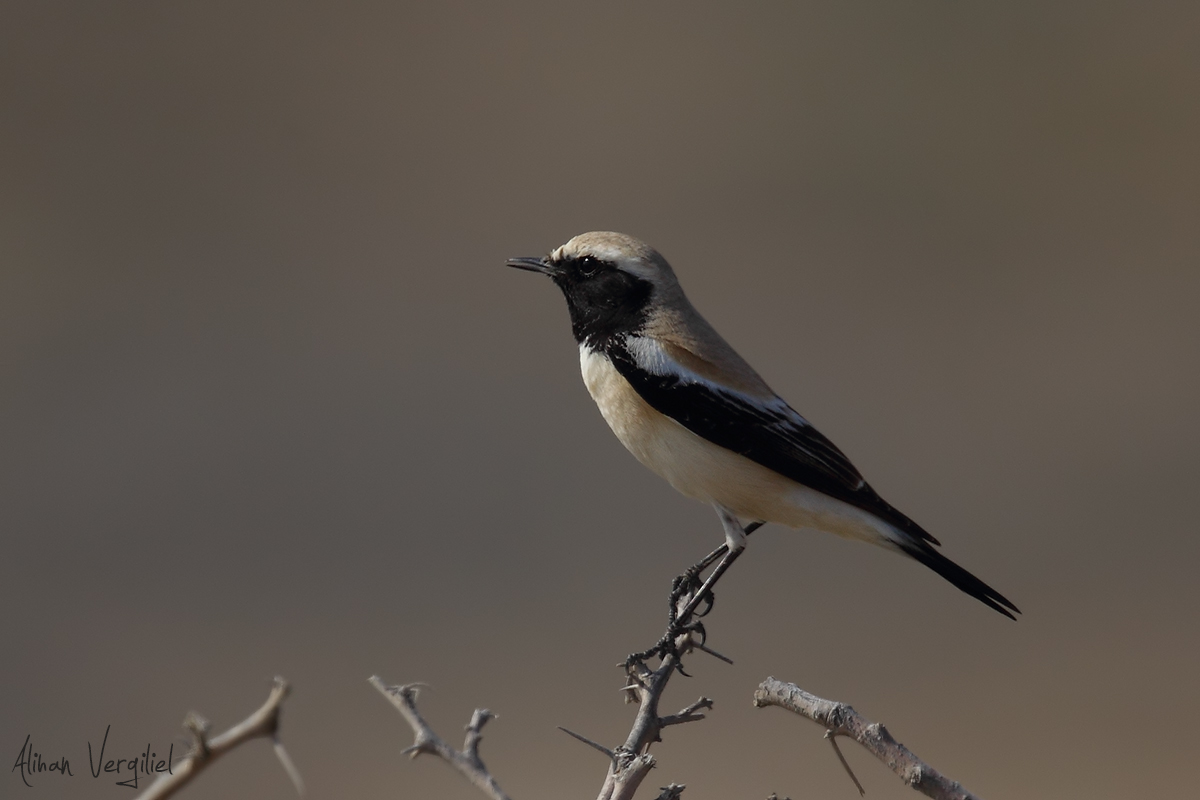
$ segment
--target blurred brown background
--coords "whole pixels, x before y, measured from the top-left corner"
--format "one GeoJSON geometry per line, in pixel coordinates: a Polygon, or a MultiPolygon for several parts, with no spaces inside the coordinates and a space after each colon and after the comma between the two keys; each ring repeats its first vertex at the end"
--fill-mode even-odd
{"type": "MultiPolygon", "coordinates": [[[[944,541],[945,552],[1010,596],[1026,613],[1013,625],[912,562],[828,536],[766,528],[728,579],[709,622],[711,641],[736,667],[698,656],[667,697],[673,708],[706,694],[718,704],[707,722],[670,731],[647,789],[678,780],[689,798],[856,797],[816,725],[749,705],[757,681],[771,674],[853,705],[985,798],[1184,796],[1194,793],[1200,660],[1196,487],[1200,472],[1200,13],[1194,3],[778,3],[734,10],[731,4],[50,3],[9,1],[0,10],[0,605],[0,754],[14,762],[27,733],[45,757],[70,757],[75,779],[3,777],[6,798],[131,797],[130,790],[89,777],[86,750],[112,724],[108,751],[166,750],[192,707],[223,729],[261,703],[276,672],[294,682],[283,735],[315,798],[477,797],[440,763],[398,759],[411,733],[365,678],[433,683],[422,708],[454,740],[476,704],[498,711],[483,756],[515,798],[591,797],[604,773],[603,758],[554,729],[560,724],[615,745],[631,723],[614,663],[659,635],[669,578],[722,539],[715,517],[640,467],[611,436],[582,386],[562,300],[548,282],[502,268],[508,256],[543,253],[586,229],[618,229],[649,240],[671,260],[694,302],[780,392],[844,449],[882,493],[944,541]]],[[[293,797],[284,774],[262,742],[239,751],[187,790],[187,798],[293,797]]],[[[872,798],[914,797],[862,751],[848,752],[872,798]]]]}

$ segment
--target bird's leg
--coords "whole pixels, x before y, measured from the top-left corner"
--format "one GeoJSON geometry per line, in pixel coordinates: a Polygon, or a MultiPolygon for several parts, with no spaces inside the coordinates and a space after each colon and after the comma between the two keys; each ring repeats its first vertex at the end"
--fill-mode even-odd
{"type": "MultiPolygon", "coordinates": [[[[669,598],[668,627],[674,626],[679,616],[680,600],[684,598],[690,598],[697,593],[702,584],[699,577],[705,570],[728,552],[728,545],[723,544],[673,580],[671,593],[669,598]]],[[[710,606],[696,616],[705,616],[711,606],[711,602],[710,606]]]]}
{"type": "Polygon", "coordinates": [[[751,522],[743,528],[732,513],[718,506],[718,512],[726,529],[727,542],[710,553],[673,580],[669,604],[668,629],[656,645],[645,651],[629,655],[626,661],[626,668],[655,656],[663,656],[676,648],[675,640],[683,633],[697,629],[703,636],[703,627],[698,623],[689,623],[692,615],[703,616],[708,610],[696,615],[696,608],[706,598],[711,609],[712,588],[745,547],[745,538],[766,523],[762,521],[751,522]],[[700,582],[699,575],[719,559],[719,564],[707,580],[700,582]],[[730,555],[729,540],[740,543],[740,547],[730,555]],[[729,525],[737,526],[738,532],[730,536],[729,525]]]}
{"type": "Polygon", "coordinates": [[[697,576],[706,569],[727,553],[729,549],[728,544],[722,544],[699,562],[688,569],[685,573],[685,575],[697,576]]]}
{"type": "MultiPolygon", "coordinates": [[[[726,554],[729,550],[728,536],[727,542],[714,550],[699,562],[691,567],[682,575],[677,580],[685,579],[690,576],[694,578],[726,554]]],[[[741,529],[742,533],[741,539],[743,543],[747,537],[766,523],[762,521],[753,521],[741,529]]],[[[734,524],[738,525],[735,519],[734,524]]]]}
{"type": "Polygon", "coordinates": [[[719,504],[713,504],[722,524],[726,538],[726,545],[730,554],[741,551],[746,546],[747,535],[739,520],[730,510],[719,504]]]}
{"type": "MultiPolygon", "coordinates": [[[[713,504],[723,524],[727,542],[695,566],[702,570],[717,557],[721,558],[713,571],[678,612],[675,618],[675,627],[682,628],[686,626],[690,617],[696,610],[700,603],[707,600],[710,609],[712,602],[712,588],[724,573],[741,554],[745,547],[747,535],[763,523],[757,522],[744,528],[733,513],[721,505],[713,504]]],[[[693,573],[690,569],[686,575],[698,576],[700,569],[693,573]]]]}
{"type": "Polygon", "coordinates": [[[712,607],[712,587],[744,549],[747,537],[763,525],[764,521],[754,521],[743,527],[737,517],[722,506],[715,505],[726,534],[726,542],[675,579],[670,600],[669,630],[685,625],[700,603],[707,600],[708,604],[704,612],[696,615],[704,617],[712,607]],[[700,584],[698,577],[705,569],[718,559],[722,560],[707,580],[700,584]],[[681,609],[677,602],[688,594],[692,595],[681,609]]]}

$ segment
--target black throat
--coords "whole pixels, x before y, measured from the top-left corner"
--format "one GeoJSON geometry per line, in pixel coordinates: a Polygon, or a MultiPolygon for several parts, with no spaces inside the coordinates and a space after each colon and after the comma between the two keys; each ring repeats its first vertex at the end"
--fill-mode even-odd
{"type": "Polygon", "coordinates": [[[601,351],[613,339],[642,330],[648,318],[649,305],[653,287],[651,283],[622,270],[611,268],[587,277],[568,271],[554,279],[567,301],[574,336],[577,342],[601,351]]]}

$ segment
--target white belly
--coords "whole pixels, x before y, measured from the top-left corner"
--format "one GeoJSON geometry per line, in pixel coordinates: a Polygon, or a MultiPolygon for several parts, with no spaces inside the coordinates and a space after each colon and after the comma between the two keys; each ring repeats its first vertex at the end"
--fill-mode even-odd
{"type": "Polygon", "coordinates": [[[807,527],[887,546],[899,536],[890,525],[871,514],[795,482],[747,458],[707,441],[651,407],[616,370],[608,359],[581,346],[581,370],[585,384],[609,426],[627,449],[641,462],[683,494],[708,503],[718,503],[744,520],[760,520],[798,527],[807,527]]]}

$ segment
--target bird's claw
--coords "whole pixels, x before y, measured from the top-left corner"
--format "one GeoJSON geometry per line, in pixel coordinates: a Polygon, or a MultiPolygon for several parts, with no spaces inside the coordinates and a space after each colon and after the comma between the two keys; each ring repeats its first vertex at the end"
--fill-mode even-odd
{"type": "MultiPolygon", "coordinates": [[[[673,579],[672,588],[669,599],[669,624],[674,627],[678,621],[678,613],[680,608],[684,608],[690,603],[696,592],[700,591],[703,586],[703,582],[700,578],[700,574],[703,568],[703,562],[689,568],[682,574],[673,579]]],[[[710,589],[701,600],[703,608],[695,608],[690,615],[698,618],[706,616],[712,609],[714,604],[714,596],[710,589]]]]}

